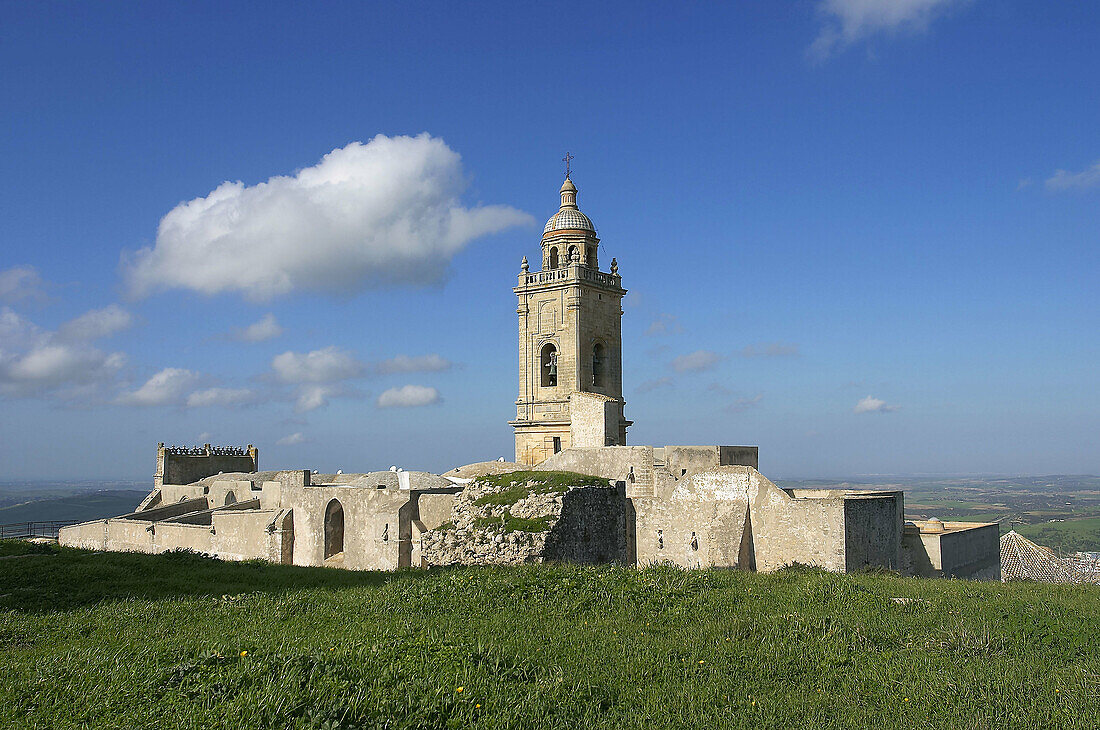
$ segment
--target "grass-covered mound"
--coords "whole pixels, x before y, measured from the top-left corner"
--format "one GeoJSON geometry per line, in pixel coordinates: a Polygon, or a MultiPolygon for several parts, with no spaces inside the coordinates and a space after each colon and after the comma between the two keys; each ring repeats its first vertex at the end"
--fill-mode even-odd
{"type": "Polygon", "coordinates": [[[475,503],[481,505],[511,505],[534,494],[545,494],[553,492],[564,492],[573,487],[591,486],[610,487],[609,480],[598,477],[563,471],[515,471],[501,474],[482,477],[477,480],[480,485],[498,490],[483,495],[475,499],[475,503]]]}
{"type": "Polygon", "coordinates": [[[0,727],[67,727],[564,728],[684,727],[689,728],[830,727],[920,728],[1099,727],[1100,587],[931,581],[878,575],[841,576],[799,569],[766,576],[735,572],[548,566],[370,573],[221,562],[186,554],[155,556],[56,550],[52,553],[0,559],[0,727]]]}

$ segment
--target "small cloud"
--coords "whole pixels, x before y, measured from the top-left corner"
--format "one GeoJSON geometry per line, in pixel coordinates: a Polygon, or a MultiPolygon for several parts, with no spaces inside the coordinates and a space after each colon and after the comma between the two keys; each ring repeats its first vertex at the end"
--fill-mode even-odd
{"type": "Polygon", "coordinates": [[[272,367],[277,379],[285,383],[329,383],[361,376],[365,370],[365,365],[351,354],[334,346],[306,353],[286,352],[273,358],[272,367]]]}
{"type": "Polygon", "coordinates": [[[92,310],[61,325],[58,331],[60,337],[69,340],[92,340],[106,337],[126,329],[132,325],[133,317],[129,312],[115,303],[101,309],[92,310]]]}
{"type": "Polygon", "coordinates": [[[209,432],[204,431],[197,436],[197,440],[201,443],[207,443],[213,438],[213,434],[209,432]]]}
{"type": "Polygon", "coordinates": [[[44,301],[46,297],[44,290],[44,282],[35,268],[30,266],[18,266],[0,272],[0,301],[4,301],[14,303],[26,301],[44,301]]]}
{"type": "Polygon", "coordinates": [[[721,361],[722,357],[713,351],[703,350],[699,350],[694,352],[674,358],[671,363],[671,367],[677,372],[696,372],[708,370],[721,361]]]}
{"type": "Polygon", "coordinates": [[[765,357],[791,357],[800,355],[798,344],[788,344],[776,342],[774,343],[767,343],[745,346],[738,354],[742,357],[746,358],[765,357]]]}
{"type": "Polygon", "coordinates": [[[399,388],[392,388],[383,392],[377,400],[377,407],[382,408],[388,408],[395,407],[400,408],[425,406],[441,402],[441,397],[437,390],[433,387],[413,385],[406,385],[399,388]]]}
{"type": "Polygon", "coordinates": [[[808,56],[819,61],[847,48],[859,41],[878,34],[896,34],[902,32],[924,32],[933,20],[953,7],[963,4],[967,0],[821,0],[816,8],[824,20],[822,29],[808,50],[808,56]]]}
{"type": "Polygon", "coordinates": [[[715,393],[726,396],[730,395],[734,392],[720,383],[715,382],[708,385],[706,390],[709,392],[715,393]]]}
{"type": "Polygon", "coordinates": [[[1022,178],[1017,182],[1016,190],[1019,191],[1029,187],[1034,184],[1034,180],[1031,178],[1022,178]]]}
{"type": "Polygon", "coordinates": [[[675,315],[664,313],[660,313],[654,320],[645,331],[645,335],[650,336],[660,336],[678,334],[682,333],[683,329],[675,315]]]}
{"type": "Polygon", "coordinates": [[[857,414],[877,412],[881,413],[892,412],[899,410],[900,406],[886,404],[883,400],[868,395],[859,401],[852,411],[857,414]]]}
{"type": "Polygon", "coordinates": [[[151,377],[147,382],[135,391],[124,393],[118,397],[117,402],[124,405],[145,406],[161,406],[174,404],[181,401],[184,393],[198,378],[198,374],[189,370],[177,368],[165,368],[151,377]]]}
{"type": "Polygon", "coordinates": [[[760,403],[763,397],[762,393],[749,398],[740,398],[726,406],[724,410],[728,413],[739,413],[749,409],[760,403]]]}
{"type": "Polygon", "coordinates": [[[187,407],[198,407],[221,406],[226,407],[250,404],[256,401],[256,395],[252,390],[245,388],[236,389],[230,388],[214,388],[196,391],[188,396],[186,403],[187,407]]]}
{"type": "Polygon", "coordinates": [[[309,441],[301,432],[296,432],[283,437],[276,441],[276,445],[283,446],[291,446],[303,444],[309,441]]]}
{"type": "Polygon", "coordinates": [[[244,342],[257,343],[273,339],[282,335],[284,330],[277,320],[273,313],[268,313],[258,321],[243,328],[232,328],[230,332],[231,339],[244,342]]]}
{"type": "Polygon", "coordinates": [[[643,297],[641,293],[635,290],[631,290],[623,299],[624,305],[631,308],[635,308],[639,306],[643,303],[643,297]]]}
{"type": "Polygon", "coordinates": [[[1048,191],[1064,191],[1074,189],[1086,189],[1100,184],[1100,160],[1090,167],[1078,172],[1071,172],[1060,168],[1049,178],[1045,182],[1045,186],[1048,191]]]}
{"type": "Polygon", "coordinates": [[[639,393],[647,393],[662,388],[671,386],[673,381],[669,375],[655,379],[646,381],[637,386],[635,390],[639,393]]]}
{"type": "Polygon", "coordinates": [[[453,363],[437,354],[411,357],[407,355],[399,355],[376,364],[377,373],[384,374],[420,372],[437,372],[449,370],[453,367],[453,363]]]}

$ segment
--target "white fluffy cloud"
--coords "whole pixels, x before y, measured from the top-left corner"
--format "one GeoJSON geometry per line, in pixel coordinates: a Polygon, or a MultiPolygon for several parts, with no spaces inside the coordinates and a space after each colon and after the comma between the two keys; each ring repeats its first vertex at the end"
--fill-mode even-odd
{"type": "Polygon", "coordinates": [[[453,365],[450,361],[437,354],[418,356],[398,355],[392,358],[379,362],[376,368],[379,374],[422,372],[437,372],[449,370],[453,365]]]}
{"type": "Polygon", "coordinates": [[[58,331],[59,336],[71,340],[91,340],[109,336],[130,327],[133,322],[133,317],[129,312],[115,303],[101,309],[92,310],[69,321],[62,325],[58,331]]]}
{"type": "Polygon", "coordinates": [[[885,404],[887,402],[869,395],[860,400],[852,411],[857,414],[878,412],[881,413],[891,412],[899,410],[900,406],[885,404]]]}
{"type": "Polygon", "coordinates": [[[1090,167],[1078,172],[1071,172],[1060,168],[1049,178],[1045,182],[1046,189],[1053,191],[1061,191],[1073,189],[1082,189],[1092,187],[1100,184],[1100,160],[1090,167]]]}
{"type": "Polygon", "coordinates": [[[300,432],[296,432],[279,439],[276,444],[280,446],[288,446],[299,445],[307,442],[309,440],[300,432]]]}
{"type": "Polygon", "coordinates": [[[125,356],[120,352],[106,353],[83,341],[69,341],[54,332],[44,331],[9,308],[3,306],[0,310],[0,394],[15,397],[47,396],[67,400],[92,397],[104,386],[112,382],[126,362],[125,356]]]}
{"type": "Polygon", "coordinates": [[[399,388],[392,388],[383,392],[377,400],[377,406],[381,408],[402,407],[414,407],[430,405],[441,402],[440,393],[433,387],[413,385],[406,385],[399,388]]]}
{"type": "Polygon", "coordinates": [[[190,407],[229,406],[245,405],[256,401],[257,396],[251,389],[243,388],[227,388],[215,387],[192,392],[187,398],[186,405],[190,407]]]}
{"type": "Polygon", "coordinates": [[[879,33],[893,33],[901,31],[922,31],[937,17],[952,7],[960,5],[968,0],[821,0],[817,9],[824,19],[824,25],[809,50],[811,57],[822,59],[863,39],[879,33]]]}
{"type": "Polygon", "coordinates": [[[284,330],[272,313],[268,313],[258,321],[243,328],[234,328],[231,332],[232,338],[240,341],[254,343],[266,341],[281,336],[284,330]]]}
{"type": "Polygon", "coordinates": [[[285,383],[331,383],[363,375],[365,367],[355,356],[334,346],[305,353],[287,351],[275,357],[272,362],[272,368],[277,379],[285,383]]]}
{"type": "Polygon", "coordinates": [[[27,266],[18,266],[0,272],[0,301],[17,302],[28,300],[42,300],[46,298],[43,289],[43,281],[35,268],[27,266]]]}
{"type": "Polygon", "coordinates": [[[139,388],[122,394],[118,397],[117,402],[124,405],[145,406],[160,406],[176,404],[182,402],[183,395],[198,378],[198,374],[189,370],[169,367],[158,372],[139,388]]]}
{"type": "Polygon", "coordinates": [[[674,358],[671,363],[672,368],[677,372],[694,372],[707,370],[711,368],[715,365],[722,359],[720,355],[712,351],[704,350],[699,350],[694,352],[674,358]]]}
{"type": "Polygon", "coordinates": [[[257,301],[298,291],[347,292],[394,284],[433,284],[443,279],[451,258],[476,238],[533,221],[528,214],[503,205],[464,207],[460,199],[466,184],[459,155],[439,139],[424,133],[416,137],[378,135],[366,144],[355,142],[326,154],[319,163],[290,176],[277,176],[253,186],[227,181],[205,196],[178,205],[160,220],[155,245],[124,257],[124,269],[131,292],[139,297],[164,288],[184,288],[207,294],[237,292],[257,301]]]}

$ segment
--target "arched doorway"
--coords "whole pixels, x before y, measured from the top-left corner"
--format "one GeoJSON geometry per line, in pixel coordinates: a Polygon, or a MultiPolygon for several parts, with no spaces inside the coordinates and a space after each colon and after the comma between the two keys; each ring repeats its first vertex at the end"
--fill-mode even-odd
{"type": "Polygon", "coordinates": [[[548,263],[548,269],[554,269],[558,268],[559,264],[559,258],[558,251],[556,247],[551,247],[549,252],[548,263]]]}
{"type": "Polygon", "coordinates": [[[324,527],[324,558],[327,559],[344,551],[344,515],[342,507],[338,500],[334,499],[329,502],[325,512],[324,527]]]}
{"type": "Polygon", "coordinates": [[[233,491],[229,491],[225,496],[224,505],[228,506],[236,503],[237,499],[233,491]]]}

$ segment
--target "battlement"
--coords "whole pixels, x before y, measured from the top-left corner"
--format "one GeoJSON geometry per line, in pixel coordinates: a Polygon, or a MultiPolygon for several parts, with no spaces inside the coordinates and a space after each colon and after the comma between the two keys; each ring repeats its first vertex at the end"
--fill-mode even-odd
{"type": "Polygon", "coordinates": [[[241,472],[250,473],[258,471],[258,450],[251,443],[245,448],[233,446],[213,446],[209,444],[191,447],[167,446],[162,442],[158,444],[157,451],[156,472],[154,476],[154,487],[159,488],[166,484],[171,485],[184,485],[193,483],[201,479],[221,473],[241,472]]]}
{"type": "Polygon", "coordinates": [[[251,444],[246,448],[231,446],[213,446],[207,443],[202,447],[167,446],[159,443],[158,448],[163,447],[166,454],[190,456],[206,456],[213,455],[236,456],[247,456],[254,448],[251,444]]]}

